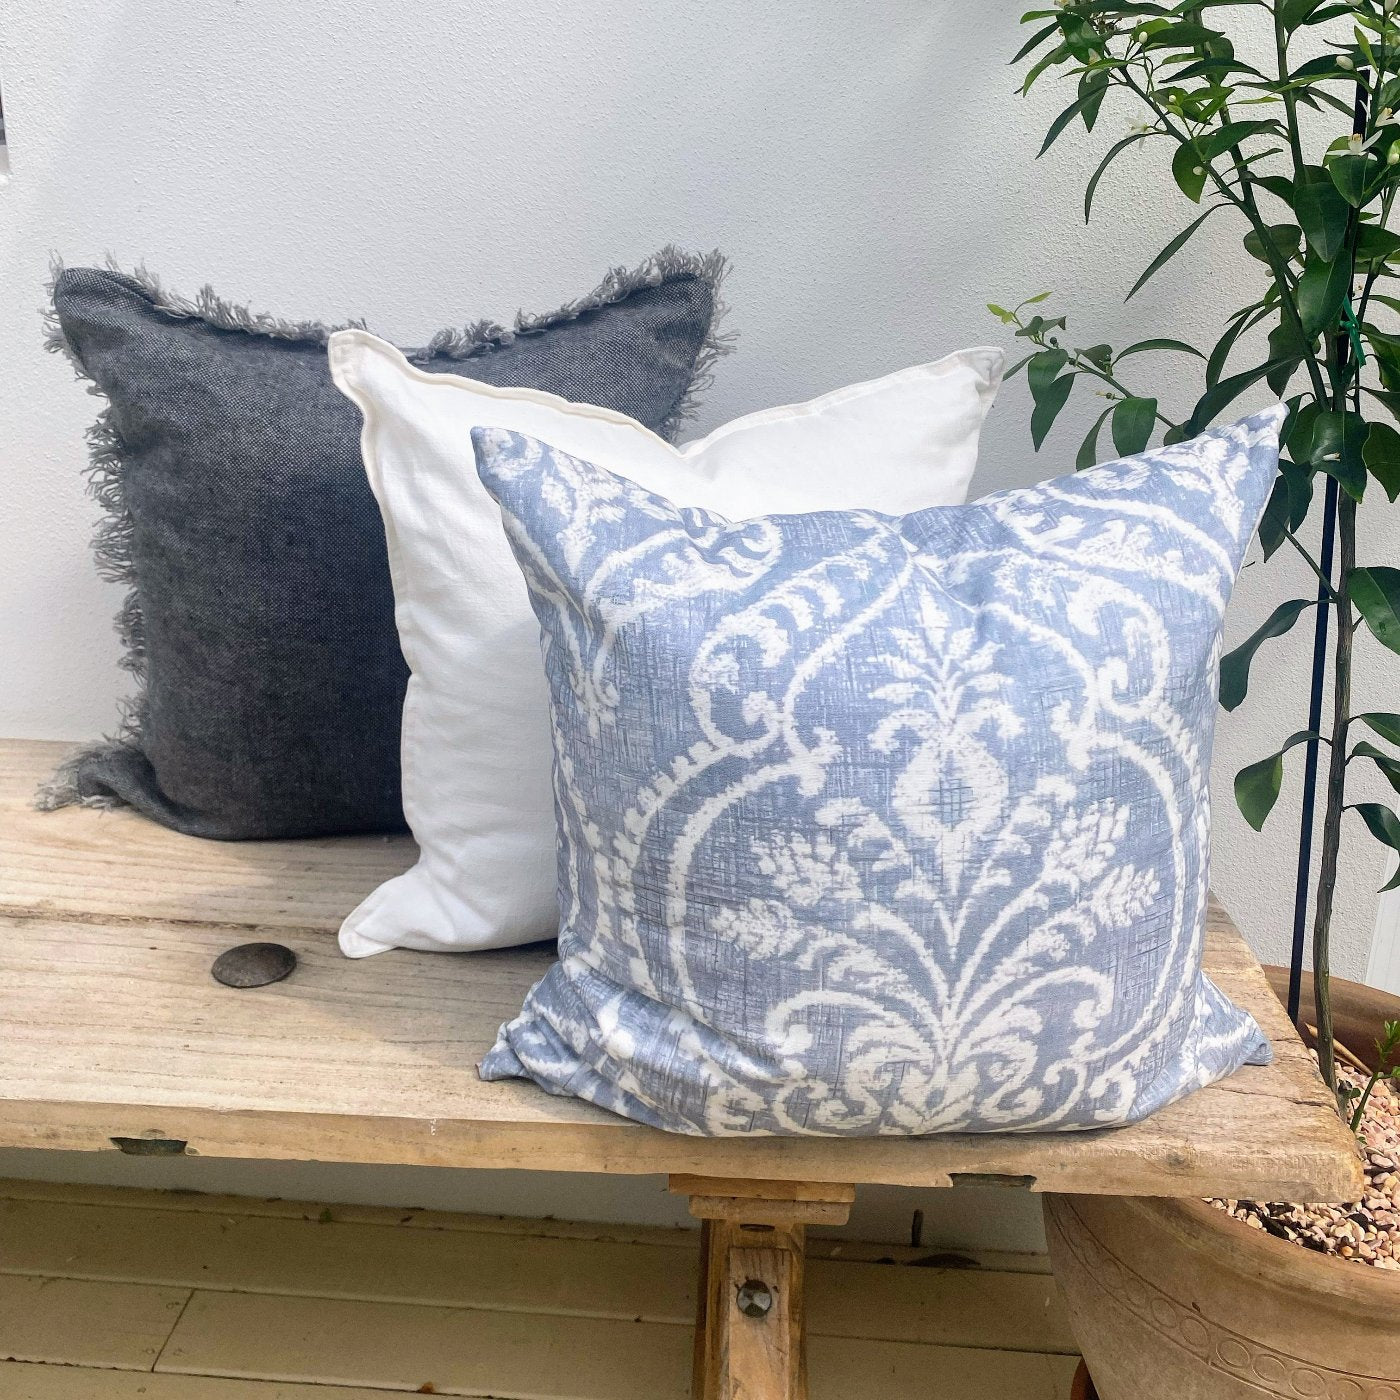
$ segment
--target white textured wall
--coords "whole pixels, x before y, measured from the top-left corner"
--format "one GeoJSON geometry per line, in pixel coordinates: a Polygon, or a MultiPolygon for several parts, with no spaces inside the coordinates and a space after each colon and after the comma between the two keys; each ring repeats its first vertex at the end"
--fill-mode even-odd
{"type": "MultiPolygon", "coordinates": [[[[72,264],[112,254],[125,265],[143,259],[176,290],[211,282],[226,296],[292,317],[364,316],[381,333],[417,342],[442,324],[551,306],[591,286],[606,265],[637,260],[665,241],[726,250],[735,266],[728,290],[740,349],[723,366],[699,427],[1004,335],[983,306],[1053,287],[1085,343],[1164,334],[1211,340],[1224,311],[1252,296],[1255,269],[1224,217],[1126,310],[1120,297],[1185,213],[1167,175],[1147,158],[1128,156],[1101,189],[1099,222],[1086,232],[1079,211],[1084,178],[1130,117],[1110,104],[1092,141],[1073,133],[1037,165],[1040,134],[1067,95],[1050,83],[1022,102],[1006,62],[1020,42],[1013,0],[889,0],[875,4],[577,0],[569,4],[242,0],[8,0],[0,30],[0,68],[13,175],[0,192],[0,467],[6,487],[0,521],[0,733],[79,739],[109,725],[122,685],[110,623],[117,591],[95,580],[85,547],[96,516],[82,489],[83,431],[93,407],[60,360],[40,354],[37,310],[51,250],[72,264]]],[[[1255,700],[1220,732],[1216,886],[1262,952],[1282,954],[1291,904],[1291,814],[1282,808],[1266,839],[1253,836],[1234,813],[1227,782],[1237,766],[1303,724],[1299,644],[1274,646],[1257,667],[1255,700]]],[[[1025,382],[1010,384],[986,434],[981,487],[1018,485],[1068,468],[1079,437],[1067,423],[1038,459],[1030,453],[1025,382]]],[[[1346,862],[1336,938],[1341,971],[1364,968],[1381,861],[1374,847],[1356,841],[1346,862]]],[[[1232,630],[1242,636],[1303,576],[1274,566],[1246,571],[1232,630]]],[[[1185,384],[1141,381],[1179,407],[1185,384]]],[[[1172,370],[1140,360],[1144,376],[1172,370]]]]}

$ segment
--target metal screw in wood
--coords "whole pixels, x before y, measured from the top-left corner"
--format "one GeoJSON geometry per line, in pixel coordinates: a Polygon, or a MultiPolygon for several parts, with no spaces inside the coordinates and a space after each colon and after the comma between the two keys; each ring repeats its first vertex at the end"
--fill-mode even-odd
{"type": "Polygon", "coordinates": [[[737,1305],[741,1313],[748,1317],[756,1319],[766,1316],[772,1309],[774,1301],[772,1291],[760,1280],[748,1279],[737,1289],[737,1305]]]}

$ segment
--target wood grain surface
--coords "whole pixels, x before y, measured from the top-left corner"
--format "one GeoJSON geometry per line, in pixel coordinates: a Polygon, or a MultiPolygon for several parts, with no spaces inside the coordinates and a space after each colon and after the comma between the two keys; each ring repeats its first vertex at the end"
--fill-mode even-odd
{"type": "Polygon", "coordinates": [[[1224,991],[1255,1014],[1276,1045],[1274,1065],[1244,1070],[1130,1128],[1083,1133],[848,1140],[801,1138],[700,1139],[660,1133],[522,1083],[482,1083],[475,1066],[553,954],[548,946],[462,956],[395,952],[356,962],[338,954],[335,927],[361,896],[414,858],[405,839],[355,838],[290,842],[218,843],[179,836],[126,811],[34,811],[32,792],[65,751],[61,744],[0,743],[0,1146],[112,1150],[115,1139],[213,1156],[631,1173],[665,1173],[927,1186],[989,1180],[1059,1192],[1342,1200],[1354,1198],[1361,1180],[1354,1145],[1253,957],[1223,911],[1212,909],[1206,964],[1224,991]],[[232,991],[213,982],[209,965],[228,946],[260,938],[284,942],[298,954],[299,968],[286,982],[255,990],[232,991]]]}

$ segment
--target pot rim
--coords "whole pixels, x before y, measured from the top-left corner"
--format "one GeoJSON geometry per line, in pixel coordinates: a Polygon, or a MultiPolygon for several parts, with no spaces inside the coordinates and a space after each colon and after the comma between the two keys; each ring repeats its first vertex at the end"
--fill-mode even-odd
{"type": "MultiPolygon", "coordinates": [[[[1251,1289],[1274,1287],[1283,1292],[1296,1293],[1298,1272],[1306,1275],[1305,1287],[1311,1293],[1334,1300],[1345,1309],[1383,1310],[1383,1315],[1394,1314],[1400,1292],[1400,1273],[1319,1253],[1241,1223],[1223,1211],[1194,1198],[1118,1197],[1112,1199],[1132,1212],[1153,1217],[1152,1225],[1175,1234],[1183,1248],[1211,1256],[1211,1267],[1243,1277],[1251,1289]],[[1229,1237],[1224,1245],[1219,1237],[1229,1237]]],[[[1095,1196],[1058,1196],[1072,1211],[1081,1204],[1092,1208],[1095,1196]]]]}

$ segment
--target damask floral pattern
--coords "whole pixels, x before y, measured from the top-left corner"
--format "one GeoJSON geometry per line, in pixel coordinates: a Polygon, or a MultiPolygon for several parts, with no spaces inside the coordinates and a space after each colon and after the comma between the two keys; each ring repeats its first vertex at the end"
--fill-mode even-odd
{"type": "Polygon", "coordinates": [[[560,844],[560,957],[481,1065],[486,1079],[521,1076],[661,1128],[696,1134],[907,1134],[1085,1129],[1130,1122],[1270,1051],[1258,1028],[1201,974],[1209,840],[1208,778],[1223,611],[1276,470],[1281,408],[1178,445],[1022,490],[897,518],[850,511],[730,521],[661,500],[605,470],[506,431],[474,433],[481,476],[497,500],[539,616],[551,689],[560,844]]]}

